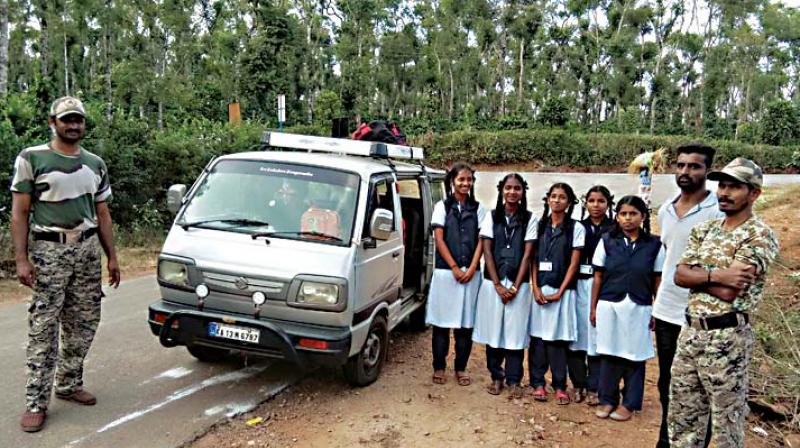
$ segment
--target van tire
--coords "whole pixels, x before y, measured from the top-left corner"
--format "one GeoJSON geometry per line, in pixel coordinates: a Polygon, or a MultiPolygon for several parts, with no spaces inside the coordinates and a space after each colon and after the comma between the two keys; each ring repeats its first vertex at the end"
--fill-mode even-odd
{"type": "Polygon", "coordinates": [[[352,386],[363,387],[375,382],[379,376],[387,358],[388,344],[388,327],[386,320],[383,316],[376,316],[373,320],[371,324],[364,344],[357,354],[349,358],[347,362],[343,367],[343,372],[346,379],[352,386]]]}
{"type": "Polygon", "coordinates": [[[190,345],[186,347],[190,354],[198,360],[202,362],[213,363],[224,361],[228,356],[230,352],[222,349],[197,345],[190,345]]]}

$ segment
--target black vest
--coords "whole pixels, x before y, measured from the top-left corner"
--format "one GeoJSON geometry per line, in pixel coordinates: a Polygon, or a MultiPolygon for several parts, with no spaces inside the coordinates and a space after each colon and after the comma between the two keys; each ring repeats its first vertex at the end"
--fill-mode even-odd
{"type": "MultiPolygon", "coordinates": [[[[539,241],[537,255],[537,262],[548,262],[552,263],[552,270],[545,272],[537,269],[537,282],[540,287],[546,285],[555,288],[560,288],[563,281],[569,268],[573,248],[574,230],[577,221],[570,218],[565,218],[564,222],[555,228],[547,220],[544,231],[539,237],[539,241]]],[[[573,282],[569,285],[569,289],[574,289],[576,283],[574,279],[573,282]]]]}
{"type": "Polygon", "coordinates": [[[622,234],[615,232],[610,232],[602,235],[606,256],[602,283],[598,299],[613,302],[621,302],[627,293],[636,304],[643,305],[651,305],[656,291],[653,290],[653,266],[661,248],[661,242],[658,236],[641,234],[633,249],[627,245],[622,234]]]}
{"type": "MultiPolygon", "coordinates": [[[[444,201],[446,212],[444,231],[445,242],[453,258],[459,267],[469,267],[478,244],[478,229],[480,224],[478,220],[478,210],[479,204],[467,202],[459,209],[457,201],[444,201]]],[[[437,251],[435,265],[435,269],[451,269],[446,262],[437,251]]]]}
{"type": "MultiPolygon", "coordinates": [[[[581,264],[586,265],[591,265],[594,254],[602,235],[614,227],[614,221],[605,216],[599,226],[595,226],[590,218],[587,218],[581,221],[585,229],[585,243],[581,255],[581,264]]],[[[592,274],[579,274],[578,277],[583,279],[592,277],[592,274]]]]}
{"type": "MultiPolygon", "coordinates": [[[[494,218],[493,233],[494,237],[492,251],[493,258],[498,276],[500,280],[507,278],[513,282],[515,282],[524,253],[524,249],[525,243],[524,239],[527,228],[527,222],[521,222],[522,218],[521,213],[527,212],[518,212],[512,216],[507,225],[505,216],[498,220],[494,218]]],[[[484,278],[491,280],[491,276],[489,275],[488,268],[484,268],[484,278]]],[[[528,283],[528,277],[523,279],[522,283],[528,283]]]]}

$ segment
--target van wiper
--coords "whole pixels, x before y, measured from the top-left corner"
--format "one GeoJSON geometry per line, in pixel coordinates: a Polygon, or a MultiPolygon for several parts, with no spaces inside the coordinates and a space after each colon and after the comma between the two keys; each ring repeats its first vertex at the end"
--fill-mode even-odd
{"type": "Polygon", "coordinates": [[[313,231],[274,231],[268,232],[255,233],[250,236],[254,239],[261,237],[265,237],[279,235],[296,235],[301,236],[322,238],[339,242],[344,242],[344,240],[337,236],[321,232],[313,231]]]}
{"type": "Polygon", "coordinates": [[[228,219],[214,219],[204,220],[187,223],[180,224],[183,229],[186,230],[191,227],[195,227],[204,224],[214,222],[218,222],[229,223],[234,225],[247,226],[267,226],[270,224],[268,222],[261,220],[245,218],[232,218],[228,219]]]}

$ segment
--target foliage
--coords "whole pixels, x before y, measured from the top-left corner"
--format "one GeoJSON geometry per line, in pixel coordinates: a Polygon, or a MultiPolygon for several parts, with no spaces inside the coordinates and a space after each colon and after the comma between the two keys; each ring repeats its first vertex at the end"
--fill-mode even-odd
{"type": "MultiPolygon", "coordinates": [[[[146,121],[115,114],[110,122],[104,122],[102,107],[88,102],[89,131],[83,147],[103,157],[109,168],[112,184],[113,198],[110,205],[116,224],[139,231],[164,225],[171,219],[165,208],[165,196],[168,186],[177,183],[191,184],[209,161],[218,155],[258,149],[262,134],[270,126],[254,121],[233,125],[203,118],[191,118],[173,123],[167,129],[159,130],[146,121]]],[[[605,171],[623,167],[640,152],[664,147],[671,148],[690,141],[690,137],[625,134],[595,134],[546,128],[519,117],[510,116],[507,120],[498,122],[476,121],[475,128],[488,128],[437,133],[422,125],[404,127],[412,143],[425,147],[428,164],[441,165],[460,159],[482,164],[515,164],[538,161],[552,167],[567,166],[580,169],[605,171]]],[[[769,172],[800,168],[799,148],[744,144],[730,141],[708,141],[718,149],[717,162],[721,165],[739,155],[753,158],[769,172]]],[[[4,117],[0,122],[0,182],[9,185],[14,158],[22,148],[45,141],[46,134],[29,132],[19,136],[10,119],[4,117]]],[[[287,126],[283,131],[303,134],[330,135],[330,127],[320,124],[287,126]]],[[[10,193],[6,187],[0,190],[0,225],[10,213],[10,193]]]]}
{"type": "MultiPolygon", "coordinates": [[[[643,151],[651,151],[664,147],[672,149],[694,140],[689,137],[655,136],[628,134],[589,134],[550,129],[528,129],[524,130],[487,132],[481,131],[459,131],[441,134],[428,134],[413,138],[411,142],[427,149],[426,156],[431,163],[444,165],[455,160],[463,160],[478,164],[516,164],[534,161],[543,162],[546,166],[559,167],[566,166],[586,169],[604,167],[600,169],[626,166],[631,160],[643,151]]],[[[781,171],[789,168],[792,162],[793,148],[752,145],[730,141],[706,141],[717,148],[716,163],[721,166],[738,156],[750,157],[768,171],[781,171]]]]}
{"type": "Polygon", "coordinates": [[[348,116],[353,124],[366,117],[395,119],[411,135],[464,129],[499,130],[557,127],[584,132],[646,133],[789,145],[798,143],[796,116],[787,105],[800,103],[800,12],[775,1],[704,0],[692,7],[682,0],[628,0],[489,2],[483,0],[398,2],[385,0],[340,0],[336,2],[191,1],[127,2],[116,0],[48,1],[18,0],[8,2],[9,46],[0,50],[0,61],[7,61],[8,93],[1,112],[21,138],[47,137],[41,114],[56,96],[75,94],[95,105],[95,123],[135,119],[157,129],[180,127],[187,119],[200,117],[218,123],[226,121],[226,104],[239,102],[244,118],[275,125],[276,96],[287,95],[287,125],[315,125],[325,129],[333,116],[348,116]]]}
{"type": "Polygon", "coordinates": [[[767,109],[762,125],[762,138],[765,143],[774,145],[791,144],[797,142],[800,137],[800,114],[794,105],[786,101],[778,101],[770,104],[767,109]]]}
{"type": "Polygon", "coordinates": [[[563,98],[553,97],[545,101],[538,119],[543,125],[553,127],[560,127],[565,125],[569,120],[569,108],[566,102],[563,98]]]}

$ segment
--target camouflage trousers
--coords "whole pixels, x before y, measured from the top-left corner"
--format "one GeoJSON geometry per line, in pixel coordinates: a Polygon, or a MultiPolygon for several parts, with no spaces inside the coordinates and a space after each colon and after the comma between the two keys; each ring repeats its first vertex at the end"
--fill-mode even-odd
{"type": "Polygon", "coordinates": [[[671,445],[675,447],[703,447],[710,413],[714,439],[718,448],[744,447],[745,423],[749,410],[746,399],[748,388],[748,366],[751,360],[753,348],[753,334],[750,325],[741,325],[738,327],[707,331],[686,327],[682,329],[678,342],[678,349],[671,368],[670,403],[668,417],[668,426],[671,445]]]}
{"type": "Polygon", "coordinates": [[[28,409],[46,409],[49,403],[55,374],[56,393],[69,394],[82,386],[83,363],[93,339],[100,320],[102,291],[101,274],[101,254],[98,238],[94,236],[82,242],[64,244],[45,241],[33,241],[31,256],[36,272],[35,290],[28,309],[28,321],[29,325],[27,355],[26,405],[28,409]]]}

